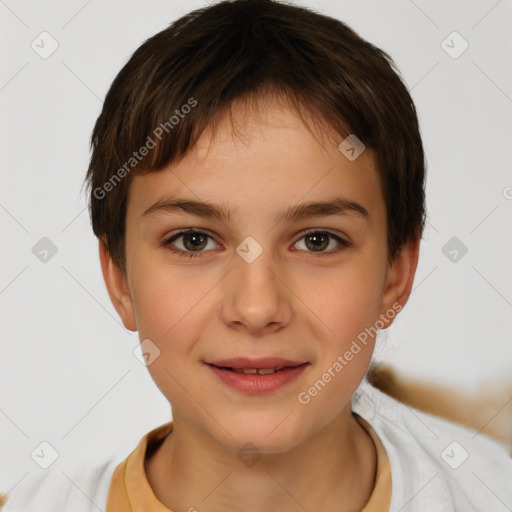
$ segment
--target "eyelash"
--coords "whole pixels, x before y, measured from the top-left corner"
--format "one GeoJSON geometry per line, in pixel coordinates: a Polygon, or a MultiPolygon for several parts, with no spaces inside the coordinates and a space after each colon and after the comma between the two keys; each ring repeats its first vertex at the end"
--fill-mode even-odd
{"type": "MultiPolygon", "coordinates": [[[[206,232],[194,229],[187,229],[179,232],[164,240],[161,245],[170,249],[174,253],[181,257],[191,258],[199,256],[203,253],[209,251],[184,251],[180,249],[171,248],[170,245],[176,240],[188,234],[199,234],[204,235],[213,240],[213,237],[206,232]]],[[[327,254],[331,254],[339,252],[346,248],[351,247],[352,243],[327,230],[313,229],[306,232],[296,241],[294,245],[307,236],[314,234],[325,234],[337,241],[340,245],[336,249],[328,251],[321,251],[315,254],[315,251],[304,251],[310,253],[314,256],[321,256],[327,254]]]]}

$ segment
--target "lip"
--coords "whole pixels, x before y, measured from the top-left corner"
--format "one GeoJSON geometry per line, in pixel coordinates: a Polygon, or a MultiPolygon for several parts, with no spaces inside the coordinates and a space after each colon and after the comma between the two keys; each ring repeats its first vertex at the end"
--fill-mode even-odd
{"type": "Polygon", "coordinates": [[[254,358],[239,357],[237,358],[220,360],[216,361],[208,361],[205,363],[219,367],[225,367],[245,369],[252,369],[250,368],[258,369],[267,368],[290,367],[295,367],[306,363],[303,361],[294,361],[286,359],[274,357],[254,358]]]}
{"type": "MultiPolygon", "coordinates": [[[[213,364],[209,363],[205,363],[210,369],[224,384],[237,391],[250,395],[263,395],[273,393],[289,384],[298,378],[309,364],[308,362],[301,363],[287,361],[292,364],[275,373],[266,375],[237,373],[227,369],[220,368],[213,364]]],[[[260,359],[258,362],[252,361],[250,366],[246,360],[235,359],[237,360],[231,360],[229,365],[224,364],[221,366],[227,366],[231,367],[231,363],[237,363],[232,367],[239,368],[270,368],[282,366],[283,359],[279,360],[275,365],[276,359],[267,359],[263,364],[260,359]],[[245,366],[236,366],[242,363],[245,366]],[[273,363],[268,365],[269,360],[273,363]]],[[[227,361],[220,361],[224,363],[227,361]]]]}

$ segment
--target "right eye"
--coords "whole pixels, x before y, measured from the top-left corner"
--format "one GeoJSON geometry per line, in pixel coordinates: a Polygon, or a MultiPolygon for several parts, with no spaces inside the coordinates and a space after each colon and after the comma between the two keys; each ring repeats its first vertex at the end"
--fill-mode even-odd
{"type": "MultiPolygon", "coordinates": [[[[202,231],[191,229],[187,229],[179,232],[164,240],[162,244],[167,247],[173,252],[180,256],[187,257],[195,257],[200,255],[208,244],[208,239],[213,240],[211,236],[202,231]],[[177,248],[174,242],[181,239],[178,245],[182,246],[177,248]]],[[[215,249],[218,245],[213,243],[215,249]]]]}

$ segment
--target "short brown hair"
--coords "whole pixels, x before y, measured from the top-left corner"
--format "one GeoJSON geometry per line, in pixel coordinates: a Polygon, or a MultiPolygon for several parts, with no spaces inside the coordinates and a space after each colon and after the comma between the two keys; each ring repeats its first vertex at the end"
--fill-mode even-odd
{"type": "Polygon", "coordinates": [[[305,8],[271,0],[226,0],[188,13],[143,43],[134,53],[115,78],[106,96],[102,111],[95,124],[91,138],[92,153],[86,177],[88,187],[90,215],[95,235],[104,239],[115,263],[124,271],[126,267],[124,236],[127,198],[131,175],[157,171],[186,155],[207,126],[214,127],[217,120],[237,100],[252,103],[270,93],[278,93],[291,100],[298,113],[305,112],[343,139],[351,133],[374,151],[387,213],[387,230],[388,258],[391,262],[405,243],[422,235],[425,219],[425,159],[415,106],[390,55],[365,40],[343,22],[305,8]]]}

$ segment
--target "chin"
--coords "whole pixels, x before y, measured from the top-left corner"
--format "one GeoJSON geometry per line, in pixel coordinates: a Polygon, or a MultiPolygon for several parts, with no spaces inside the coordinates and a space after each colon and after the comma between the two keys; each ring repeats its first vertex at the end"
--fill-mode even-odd
{"type": "Polygon", "coordinates": [[[289,417],[284,420],[282,415],[276,416],[270,416],[266,419],[258,418],[251,418],[246,415],[245,419],[241,421],[235,420],[223,423],[225,430],[221,428],[216,429],[217,433],[220,437],[215,436],[222,445],[226,448],[233,451],[252,451],[258,453],[280,453],[285,452],[293,448],[306,438],[305,431],[296,424],[296,420],[289,417]]]}

